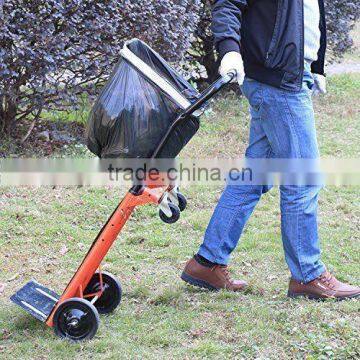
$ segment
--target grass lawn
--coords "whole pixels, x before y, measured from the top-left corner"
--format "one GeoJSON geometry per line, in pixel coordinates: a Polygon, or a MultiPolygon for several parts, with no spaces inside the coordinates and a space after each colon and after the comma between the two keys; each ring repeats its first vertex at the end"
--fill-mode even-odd
{"type": "MultiPolygon", "coordinates": [[[[274,189],[262,199],[247,227],[241,242],[233,256],[232,273],[249,281],[251,287],[247,294],[234,294],[225,292],[211,293],[186,286],[179,277],[185,262],[196,252],[221,190],[217,187],[194,186],[183,189],[189,200],[189,208],[175,225],[164,225],[158,217],[156,208],[149,206],[137,210],[106,259],[103,268],[118,276],[122,283],[124,293],[122,304],[112,316],[102,317],[98,335],[89,343],[73,344],[57,339],[50,329],[10,303],[9,296],[29,279],[34,278],[59,292],[66,285],[100,228],[114,208],[124,192],[108,188],[0,188],[0,283],[6,287],[0,289],[0,359],[125,359],[129,358],[148,359],[260,358],[355,359],[360,357],[360,301],[328,302],[313,302],[306,300],[291,300],[286,297],[289,274],[284,261],[281,242],[278,192],[274,189]]],[[[324,262],[341,280],[359,284],[360,226],[359,187],[329,187],[322,192],[319,220],[324,262]]],[[[321,151],[324,156],[360,157],[360,116],[358,102],[360,87],[360,74],[353,74],[329,78],[329,95],[315,101],[321,151]]],[[[183,152],[182,156],[215,157],[239,157],[244,152],[248,131],[249,118],[245,101],[229,96],[215,105],[212,113],[204,119],[200,132],[183,152]]]]}

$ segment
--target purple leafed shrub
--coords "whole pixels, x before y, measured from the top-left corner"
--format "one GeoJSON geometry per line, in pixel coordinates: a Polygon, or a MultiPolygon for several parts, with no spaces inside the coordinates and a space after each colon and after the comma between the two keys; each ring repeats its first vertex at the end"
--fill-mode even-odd
{"type": "Polygon", "coordinates": [[[145,41],[170,60],[179,60],[190,45],[191,35],[196,26],[200,0],[101,0],[5,0],[0,11],[0,132],[11,133],[19,119],[26,117],[33,119],[33,125],[43,109],[52,109],[63,110],[76,105],[80,96],[85,93],[95,94],[99,84],[106,79],[114,64],[119,58],[119,51],[125,40],[137,37],[145,41]]]}
{"type": "Polygon", "coordinates": [[[332,51],[331,56],[331,60],[336,60],[342,57],[344,53],[352,47],[353,41],[350,34],[356,22],[360,17],[360,0],[351,1],[353,0],[325,0],[328,28],[328,37],[329,47],[332,51]]]}

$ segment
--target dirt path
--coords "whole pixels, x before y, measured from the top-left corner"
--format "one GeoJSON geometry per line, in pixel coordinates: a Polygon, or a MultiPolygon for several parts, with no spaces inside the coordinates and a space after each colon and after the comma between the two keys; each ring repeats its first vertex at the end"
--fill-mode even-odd
{"type": "Polygon", "coordinates": [[[347,73],[360,73],[360,22],[358,22],[353,31],[352,36],[354,43],[354,47],[351,52],[345,54],[344,59],[341,63],[329,65],[326,70],[327,75],[333,75],[347,73]]]}
{"type": "Polygon", "coordinates": [[[327,67],[326,72],[329,75],[333,75],[347,73],[360,73],[360,63],[348,63],[344,62],[344,63],[337,64],[333,64],[327,67]]]}

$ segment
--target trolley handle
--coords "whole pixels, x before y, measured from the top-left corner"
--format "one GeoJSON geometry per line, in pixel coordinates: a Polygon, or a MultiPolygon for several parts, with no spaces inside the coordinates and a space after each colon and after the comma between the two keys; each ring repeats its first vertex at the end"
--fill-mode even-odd
{"type": "Polygon", "coordinates": [[[169,138],[176,127],[180,122],[185,121],[196,111],[200,109],[206,102],[216,94],[225,86],[231,82],[236,76],[236,72],[237,71],[233,70],[226,75],[218,79],[203,92],[201,93],[199,98],[189,107],[182,113],[178,117],[172,124],[163,137],[160,142],[153,154],[151,158],[157,158],[161,152],[166,142],[169,138]]]}
{"type": "Polygon", "coordinates": [[[201,93],[198,99],[188,108],[187,108],[183,114],[183,116],[187,116],[191,115],[196,111],[200,109],[204,104],[216,94],[225,86],[231,82],[236,76],[236,70],[231,70],[227,75],[223,76],[218,79],[205,90],[201,93]]]}

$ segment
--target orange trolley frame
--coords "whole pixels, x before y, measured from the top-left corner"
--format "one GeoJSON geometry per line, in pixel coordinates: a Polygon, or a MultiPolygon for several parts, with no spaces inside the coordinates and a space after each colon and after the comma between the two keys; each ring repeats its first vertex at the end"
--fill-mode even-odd
{"type": "Polygon", "coordinates": [[[102,281],[100,265],[107,253],[136,207],[148,204],[160,204],[166,192],[170,191],[175,187],[170,185],[150,185],[140,189],[139,194],[133,190],[137,187],[132,188],[125,196],[113,213],[96,238],[80,266],[73,277],[70,281],[62,295],[52,311],[46,322],[47,326],[53,326],[53,316],[58,306],[66,300],[75,297],[82,298],[93,297],[95,296],[100,297],[103,291],[93,294],[89,294],[84,296],[83,292],[96,271],[99,270],[101,289],[102,287],[102,281]]]}
{"type": "MultiPolygon", "coordinates": [[[[101,271],[101,263],[107,253],[136,207],[148,204],[162,205],[163,200],[167,201],[166,196],[174,190],[175,186],[171,184],[160,183],[157,179],[149,183],[145,182],[141,185],[134,185],[124,197],[97,236],[76,272],[68,284],[60,297],[59,297],[51,290],[44,287],[35,281],[31,281],[16,293],[12,296],[11,300],[25,309],[38,319],[44,321],[49,327],[54,327],[54,316],[58,308],[71,299],[80,299],[92,298],[94,303],[102,295],[104,290],[103,281],[103,275],[101,271]],[[26,302],[27,297],[35,294],[46,298],[45,307],[46,312],[41,312],[33,306],[26,302]],[[89,294],[83,294],[86,288],[98,269],[99,277],[100,291],[89,294]]],[[[167,141],[180,122],[187,121],[194,112],[198,110],[213,96],[218,92],[236,76],[236,72],[232,72],[225,76],[220,78],[201,94],[197,100],[188,108],[183,111],[173,123],[163,138],[153,154],[152,159],[161,158],[161,153],[167,141]]]]}

